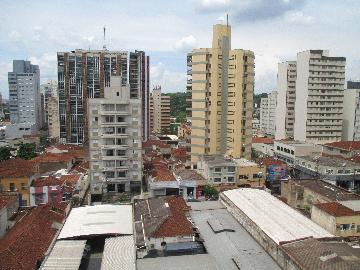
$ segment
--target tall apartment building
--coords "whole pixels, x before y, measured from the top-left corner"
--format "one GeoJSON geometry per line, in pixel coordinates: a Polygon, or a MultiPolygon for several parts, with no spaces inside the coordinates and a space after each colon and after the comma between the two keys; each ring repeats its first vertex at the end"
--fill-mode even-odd
{"type": "Polygon", "coordinates": [[[254,52],[241,49],[231,49],[231,26],[218,24],[213,26],[213,35],[212,48],[207,48],[195,49],[187,55],[188,73],[190,77],[188,80],[187,90],[191,92],[191,115],[189,119],[192,123],[191,146],[191,162],[194,167],[200,156],[217,154],[228,155],[237,158],[241,157],[250,158],[251,152],[252,120],[254,79],[254,52]]]}
{"type": "Polygon", "coordinates": [[[322,50],[310,50],[298,53],[297,58],[296,98],[295,107],[294,140],[305,141],[322,144],[341,140],[342,136],[343,101],[345,76],[345,71],[346,57],[330,57],[328,51],[322,50]]]}
{"type": "Polygon", "coordinates": [[[152,133],[159,134],[169,131],[170,123],[170,96],[166,96],[161,94],[161,86],[155,86],[151,94],[150,99],[150,128],[152,133]]]}
{"type": "Polygon", "coordinates": [[[296,80],[296,61],[289,61],[278,64],[277,87],[277,103],[276,107],[275,132],[275,139],[279,140],[287,138],[294,138],[295,107],[296,94],[295,90],[296,80]]]}
{"type": "MultiPolygon", "coordinates": [[[[148,102],[146,97],[148,92],[149,71],[148,70],[149,60],[145,53],[136,51],[129,54],[125,51],[118,51],[96,50],[87,51],[83,50],[76,50],[69,52],[58,52],[58,81],[59,103],[60,125],[60,142],[64,143],[81,144],[87,143],[88,137],[87,133],[88,129],[87,125],[88,113],[87,109],[88,99],[93,98],[104,98],[105,90],[111,86],[111,76],[121,76],[121,82],[122,86],[130,85],[130,99],[140,99],[144,97],[145,101],[142,110],[148,111],[148,102]]],[[[144,119],[144,136],[146,135],[145,129],[149,128],[148,120],[144,119]]]]}
{"type": "Polygon", "coordinates": [[[3,106],[3,101],[1,91],[0,93],[0,117],[4,117],[3,106]]]}
{"type": "Polygon", "coordinates": [[[56,96],[52,96],[47,98],[46,112],[47,118],[48,134],[51,139],[59,140],[60,134],[59,113],[58,97],[56,96]]]}
{"type": "Polygon", "coordinates": [[[345,105],[343,109],[343,125],[342,140],[347,141],[360,141],[360,81],[347,81],[347,88],[344,92],[344,103],[345,105]]]}
{"type": "Polygon", "coordinates": [[[54,80],[49,80],[49,81],[45,83],[40,85],[40,93],[43,95],[44,99],[44,105],[43,110],[44,108],[44,114],[43,116],[44,120],[44,124],[48,125],[48,113],[47,115],[48,108],[47,110],[48,105],[48,101],[50,97],[57,97],[58,95],[58,90],[57,92],[58,86],[58,82],[54,80]]]}
{"type": "Polygon", "coordinates": [[[41,128],[42,123],[40,94],[40,71],[38,65],[32,65],[30,61],[18,60],[13,60],[13,71],[8,73],[9,92],[10,112],[10,119],[13,124],[26,124],[35,126],[35,130],[41,128]]]}
{"type": "Polygon", "coordinates": [[[269,94],[267,98],[261,98],[260,109],[260,129],[266,134],[271,135],[275,135],[275,123],[276,109],[277,95],[277,91],[273,91],[273,92],[269,94]]]}
{"type": "Polygon", "coordinates": [[[110,193],[120,193],[127,192],[138,193],[141,191],[142,172],[142,157],[141,153],[142,141],[142,105],[140,94],[137,92],[137,99],[130,96],[136,94],[134,88],[132,92],[129,85],[123,85],[123,80],[121,76],[116,74],[110,76],[110,82],[104,89],[104,98],[88,99],[89,131],[90,167],[91,191],[92,195],[110,193]]]}

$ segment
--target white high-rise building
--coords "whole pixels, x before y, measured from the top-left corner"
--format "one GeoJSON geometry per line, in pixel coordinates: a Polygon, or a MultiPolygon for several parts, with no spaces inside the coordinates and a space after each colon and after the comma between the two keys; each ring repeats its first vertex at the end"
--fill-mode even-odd
{"type": "Polygon", "coordinates": [[[32,65],[30,61],[18,60],[13,60],[13,71],[8,73],[9,92],[10,114],[10,119],[13,124],[19,124],[33,126],[37,129],[41,127],[42,122],[40,92],[40,71],[38,65],[32,65]]]}
{"type": "Polygon", "coordinates": [[[345,71],[346,57],[330,57],[328,51],[322,50],[310,50],[298,53],[297,58],[296,94],[295,109],[294,139],[297,140],[323,144],[336,141],[340,141],[342,137],[342,121],[343,101],[345,77],[345,71]]]}
{"type": "Polygon", "coordinates": [[[344,103],[345,105],[343,109],[343,127],[342,140],[347,141],[360,141],[360,81],[347,81],[347,88],[344,92],[344,103]]]}
{"type": "Polygon", "coordinates": [[[266,134],[270,135],[274,135],[275,133],[275,121],[276,109],[277,95],[277,91],[273,91],[273,92],[269,94],[267,98],[261,98],[260,109],[260,129],[266,134]]]}
{"type": "Polygon", "coordinates": [[[142,144],[142,106],[141,97],[139,93],[137,98],[132,98],[130,93],[134,94],[134,90],[131,92],[129,84],[123,85],[121,76],[113,75],[109,77],[110,81],[109,86],[105,86],[103,98],[88,99],[88,133],[89,139],[91,192],[93,195],[121,193],[126,192],[137,193],[141,193],[142,169],[142,156],[141,152],[142,144]]]}
{"type": "Polygon", "coordinates": [[[295,100],[296,96],[295,94],[296,72],[296,61],[289,61],[278,64],[277,89],[278,94],[277,94],[276,117],[275,123],[276,128],[275,133],[275,139],[279,140],[287,138],[293,138],[294,136],[295,107],[295,100]]]}

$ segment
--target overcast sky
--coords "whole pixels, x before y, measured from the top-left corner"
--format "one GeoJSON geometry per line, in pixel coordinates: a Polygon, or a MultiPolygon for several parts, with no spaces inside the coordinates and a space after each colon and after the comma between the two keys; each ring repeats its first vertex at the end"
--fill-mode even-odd
{"type": "Polygon", "coordinates": [[[106,25],[107,33],[106,45],[109,50],[144,50],[151,57],[151,85],[161,85],[164,92],[184,91],[186,82],[186,53],[194,48],[211,46],[212,25],[219,22],[229,14],[232,31],[232,48],[252,49],[255,53],[256,76],[255,93],[270,92],[276,88],[277,63],[286,60],[295,60],[297,52],[309,49],[329,49],[332,56],[345,56],[347,60],[346,79],[360,79],[360,1],[356,0],[202,0],[109,0],[105,1],[81,0],[72,1],[62,0],[32,1],[0,0],[0,89],[4,97],[8,98],[7,72],[12,70],[12,59],[27,59],[40,66],[42,83],[57,76],[56,52],[73,50],[77,48],[101,49],[103,44],[102,27],[106,25]]]}

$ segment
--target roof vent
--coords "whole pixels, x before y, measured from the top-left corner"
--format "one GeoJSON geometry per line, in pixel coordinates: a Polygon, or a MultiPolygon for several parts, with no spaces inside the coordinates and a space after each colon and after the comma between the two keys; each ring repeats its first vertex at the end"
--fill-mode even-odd
{"type": "Polygon", "coordinates": [[[331,254],[323,256],[320,256],[319,259],[324,262],[328,261],[329,260],[337,257],[338,255],[335,253],[333,253],[331,254]]]}

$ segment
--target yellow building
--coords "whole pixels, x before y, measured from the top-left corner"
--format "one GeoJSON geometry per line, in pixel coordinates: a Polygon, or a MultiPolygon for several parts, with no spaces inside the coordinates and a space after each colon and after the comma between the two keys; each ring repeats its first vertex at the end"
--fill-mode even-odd
{"type": "MultiPolygon", "coordinates": [[[[345,206],[339,202],[331,202],[327,203],[322,203],[313,205],[311,211],[311,219],[316,223],[331,233],[337,236],[344,237],[349,237],[360,236],[360,212],[345,206]]],[[[360,201],[350,201],[355,207],[355,209],[359,209],[360,205],[360,201]]],[[[347,202],[343,202],[344,204],[349,203],[347,202]]]]}
{"type": "Polygon", "coordinates": [[[243,158],[239,158],[241,159],[233,159],[236,163],[236,173],[237,185],[240,186],[247,186],[256,187],[263,186],[265,185],[266,173],[266,167],[264,166],[260,166],[260,165],[256,163],[243,158]]]}
{"type": "Polygon", "coordinates": [[[150,97],[150,129],[152,133],[159,134],[164,133],[168,133],[170,128],[170,96],[166,96],[161,94],[161,86],[156,86],[153,90],[150,97]]]}
{"type": "Polygon", "coordinates": [[[231,156],[235,158],[245,157],[249,159],[251,154],[252,119],[254,79],[254,52],[240,49],[231,49],[231,26],[218,24],[213,26],[213,37],[212,48],[207,48],[195,49],[187,55],[189,81],[186,89],[191,92],[191,115],[188,119],[192,122],[191,145],[191,163],[195,167],[200,155],[212,155],[217,154],[231,156]]]}
{"type": "Polygon", "coordinates": [[[21,194],[22,206],[29,206],[29,193],[31,182],[35,178],[36,174],[34,169],[34,165],[31,161],[19,159],[20,158],[14,158],[16,159],[11,159],[0,163],[0,192],[9,193],[17,192],[21,194]]]}

